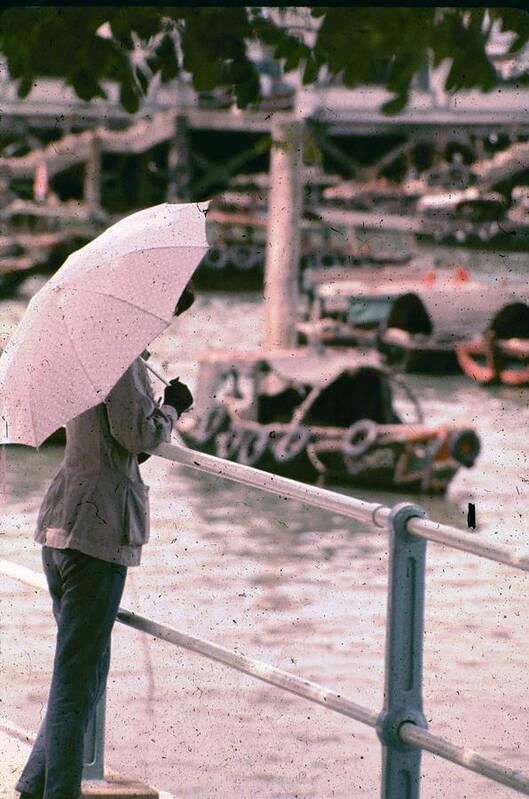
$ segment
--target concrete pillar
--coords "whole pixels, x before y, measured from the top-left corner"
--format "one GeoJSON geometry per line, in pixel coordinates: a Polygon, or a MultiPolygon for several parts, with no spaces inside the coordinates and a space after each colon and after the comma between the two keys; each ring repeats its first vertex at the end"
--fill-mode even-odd
{"type": "Polygon", "coordinates": [[[268,207],[267,239],[264,286],[265,308],[265,334],[264,347],[269,348],[290,348],[296,345],[295,325],[297,320],[300,249],[300,228],[303,198],[301,181],[302,165],[303,130],[301,121],[281,118],[274,121],[272,127],[272,144],[270,158],[270,185],[268,207]]]}
{"type": "Polygon", "coordinates": [[[100,209],[101,205],[101,147],[97,132],[98,131],[94,131],[91,142],[89,155],[85,165],[84,188],[84,200],[90,211],[96,211],[100,209]]]}

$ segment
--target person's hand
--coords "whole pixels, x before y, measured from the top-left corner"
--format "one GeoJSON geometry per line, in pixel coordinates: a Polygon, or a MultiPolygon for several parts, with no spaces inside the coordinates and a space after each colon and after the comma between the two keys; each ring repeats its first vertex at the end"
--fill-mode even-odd
{"type": "Polygon", "coordinates": [[[193,397],[188,387],[177,378],[170,381],[170,385],[165,388],[163,403],[173,407],[179,415],[189,409],[193,403],[193,397]]]}

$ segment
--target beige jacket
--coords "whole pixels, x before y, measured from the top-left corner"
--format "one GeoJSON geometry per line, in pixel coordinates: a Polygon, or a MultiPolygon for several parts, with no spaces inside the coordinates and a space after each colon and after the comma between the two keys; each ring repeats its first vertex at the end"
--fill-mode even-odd
{"type": "Polygon", "coordinates": [[[40,543],[59,548],[72,548],[101,559],[135,567],[140,564],[142,547],[149,539],[149,504],[148,487],[142,482],[136,455],[170,439],[172,427],[178,416],[172,406],[156,404],[145,364],[138,358],[128,369],[111,391],[105,401],[81,414],[66,425],[66,447],[63,461],[46,494],[39,512],[35,540],[40,543]]]}

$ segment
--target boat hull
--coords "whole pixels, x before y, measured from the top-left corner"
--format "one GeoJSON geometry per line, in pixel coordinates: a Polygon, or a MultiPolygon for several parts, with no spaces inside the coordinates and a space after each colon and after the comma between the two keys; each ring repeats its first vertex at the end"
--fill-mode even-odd
{"type": "MultiPolygon", "coordinates": [[[[265,471],[309,483],[323,482],[433,494],[444,493],[461,466],[454,458],[447,444],[447,432],[431,430],[429,435],[414,437],[410,431],[410,439],[393,440],[381,429],[381,436],[362,455],[348,457],[344,452],[341,439],[333,438],[326,440],[312,436],[306,448],[290,460],[282,461],[273,455],[271,447],[266,447],[255,463],[248,464],[265,471]]],[[[226,457],[226,436],[234,435],[234,428],[230,426],[225,431],[206,442],[200,441],[188,430],[178,430],[184,443],[193,449],[220,457],[226,457]]],[[[227,459],[237,462],[242,462],[234,448],[227,459]]]]}
{"type": "Polygon", "coordinates": [[[474,380],[482,385],[491,385],[500,384],[519,387],[529,385],[529,340],[497,340],[483,338],[479,340],[458,344],[456,355],[461,369],[474,380]]]}
{"type": "Polygon", "coordinates": [[[421,346],[414,342],[396,344],[385,341],[382,335],[378,340],[378,349],[386,363],[402,372],[411,373],[434,374],[456,374],[462,371],[455,347],[430,347],[426,344],[421,346]]]}

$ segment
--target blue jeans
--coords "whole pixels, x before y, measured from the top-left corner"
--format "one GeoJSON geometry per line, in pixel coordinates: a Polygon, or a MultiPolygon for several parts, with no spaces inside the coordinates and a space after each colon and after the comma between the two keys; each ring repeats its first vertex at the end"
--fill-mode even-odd
{"type": "Polygon", "coordinates": [[[42,546],[42,561],[53,603],[53,612],[58,627],[52,677],[46,713],[28,761],[16,785],[18,791],[29,793],[37,799],[79,799],[83,764],[84,734],[94,709],[105,688],[110,662],[110,639],[126,580],[127,567],[98,559],[72,549],[60,549],[42,546]]]}

